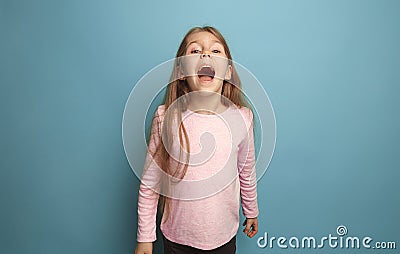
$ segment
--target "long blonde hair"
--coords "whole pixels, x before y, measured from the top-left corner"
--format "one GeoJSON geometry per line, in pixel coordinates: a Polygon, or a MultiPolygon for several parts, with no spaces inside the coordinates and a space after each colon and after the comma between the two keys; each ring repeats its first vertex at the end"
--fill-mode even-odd
{"type": "MultiPolygon", "coordinates": [[[[176,102],[178,98],[187,94],[190,92],[189,86],[186,79],[177,79],[177,75],[179,63],[179,58],[185,55],[187,49],[189,36],[199,32],[207,32],[215,36],[223,46],[224,50],[232,69],[231,79],[223,81],[222,92],[221,91],[222,102],[227,107],[229,102],[235,104],[239,109],[243,106],[250,106],[242,93],[240,79],[232,61],[232,57],[228,46],[223,36],[216,28],[209,26],[203,27],[195,27],[189,30],[184,37],[178,49],[170,83],[168,85],[163,103],[165,107],[164,123],[162,131],[166,131],[165,139],[160,142],[153,156],[159,156],[161,163],[160,167],[168,175],[178,179],[183,179],[187,171],[189,161],[190,147],[190,143],[186,129],[182,121],[182,112],[186,110],[186,105],[181,105],[170,111],[168,109],[172,104],[176,102]],[[179,123],[178,131],[179,141],[182,147],[186,148],[185,158],[181,158],[184,154],[181,147],[179,163],[175,170],[169,167],[172,159],[168,151],[173,142],[172,127],[173,122],[179,123]]],[[[164,220],[168,219],[170,207],[170,197],[162,195],[160,200],[161,208],[160,210],[164,212],[164,220]]],[[[164,185],[170,186],[169,178],[167,181],[163,181],[164,185]]]]}

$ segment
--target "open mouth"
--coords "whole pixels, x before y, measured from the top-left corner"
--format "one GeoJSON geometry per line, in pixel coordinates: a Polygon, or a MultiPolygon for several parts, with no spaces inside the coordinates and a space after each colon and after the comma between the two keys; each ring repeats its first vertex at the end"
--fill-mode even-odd
{"type": "Polygon", "coordinates": [[[212,81],[215,75],[215,71],[213,67],[207,65],[200,67],[200,68],[197,73],[197,75],[201,82],[202,81],[212,81]]]}

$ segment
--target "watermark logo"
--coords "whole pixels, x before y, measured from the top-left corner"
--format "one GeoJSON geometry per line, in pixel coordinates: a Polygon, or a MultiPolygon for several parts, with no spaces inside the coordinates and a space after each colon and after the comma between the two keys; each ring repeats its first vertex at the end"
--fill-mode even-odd
{"type": "Polygon", "coordinates": [[[274,236],[269,237],[267,232],[262,236],[257,239],[257,244],[259,248],[270,248],[293,249],[321,249],[326,247],[334,249],[338,248],[343,249],[396,249],[396,241],[374,241],[373,237],[367,236],[360,237],[358,236],[352,236],[348,235],[348,231],[347,226],[341,225],[336,228],[336,234],[331,234],[331,233],[327,236],[320,237],[308,236],[301,237],[293,236],[289,237],[281,236],[278,237],[274,236]]]}
{"type": "Polygon", "coordinates": [[[240,162],[248,167],[251,163],[255,170],[247,177],[249,181],[258,180],[263,176],[271,160],[275,148],[276,132],[276,124],[274,111],[264,87],[248,69],[236,62],[214,55],[204,58],[199,53],[172,59],[155,67],[147,73],[136,83],[127,100],[123,114],[122,129],[123,146],[130,166],[137,177],[141,179],[142,183],[163,196],[181,200],[196,200],[211,196],[221,191],[234,182],[244,166],[232,162],[240,162]],[[241,107],[234,88],[240,90],[248,102],[246,106],[252,109],[252,116],[241,107]],[[168,106],[166,109],[162,98],[169,94],[168,106]],[[254,149],[250,142],[254,133],[254,149]]]}
{"type": "Polygon", "coordinates": [[[336,229],[338,235],[341,236],[347,235],[348,232],[346,226],[342,225],[341,225],[337,227],[337,231],[336,229]]]}

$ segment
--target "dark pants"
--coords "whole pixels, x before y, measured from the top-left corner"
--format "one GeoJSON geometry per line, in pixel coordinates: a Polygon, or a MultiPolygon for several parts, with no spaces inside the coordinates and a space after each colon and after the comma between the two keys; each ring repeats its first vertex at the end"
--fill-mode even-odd
{"type": "Polygon", "coordinates": [[[183,245],[176,243],[170,241],[163,236],[164,246],[164,254],[235,254],[236,252],[236,236],[235,236],[227,243],[215,249],[211,250],[203,250],[192,247],[191,246],[183,245]]]}

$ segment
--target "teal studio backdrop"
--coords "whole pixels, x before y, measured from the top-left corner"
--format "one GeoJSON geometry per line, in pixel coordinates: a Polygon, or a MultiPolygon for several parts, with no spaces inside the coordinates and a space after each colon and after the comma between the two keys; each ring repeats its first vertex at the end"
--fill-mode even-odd
{"type": "MultiPolygon", "coordinates": [[[[138,180],[128,164],[122,144],[121,125],[125,103],[136,82],[153,67],[174,57],[180,41],[190,27],[200,25],[213,25],[223,33],[230,45],[234,60],[248,68],[264,86],[275,110],[277,127],[276,149],[268,170],[258,183],[260,214],[258,236],[249,240],[238,230],[238,253],[395,253],[400,249],[400,169],[399,129],[400,59],[400,1],[391,0],[225,1],[92,1],[0,0],[0,85],[0,131],[0,253],[133,253],[136,241],[138,180]],[[395,241],[398,249],[330,248],[327,242],[323,248],[279,248],[276,242],[261,249],[257,244],[258,237],[298,237],[311,236],[317,239],[329,235],[338,236],[336,230],[339,225],[347,226],[347,236],[370,237],[377,241],[395,241]]],[[[154,253],[161,253],[161,242],[157,241],[154,253]]]]}

